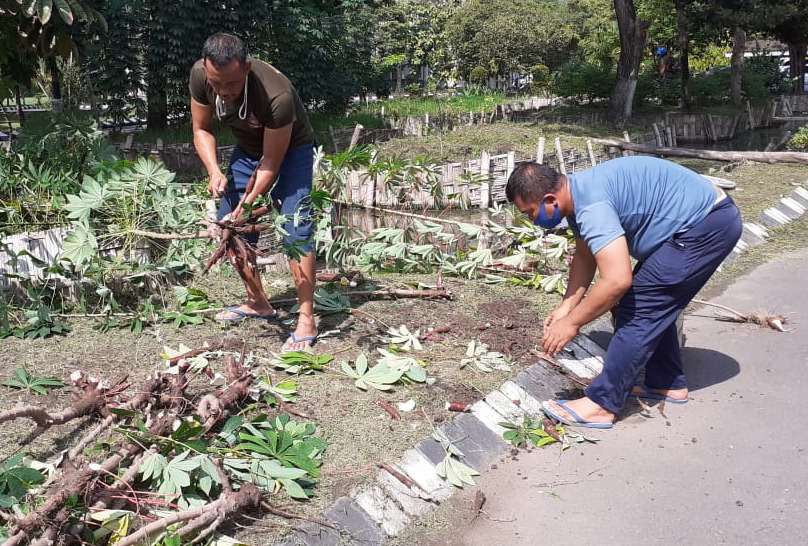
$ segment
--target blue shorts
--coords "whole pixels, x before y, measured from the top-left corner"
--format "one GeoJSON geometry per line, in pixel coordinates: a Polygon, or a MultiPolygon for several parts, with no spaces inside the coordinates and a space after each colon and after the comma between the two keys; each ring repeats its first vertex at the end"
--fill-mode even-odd
{"type": "MultiPolygon", "coordinates": [[[[310,195],[312,187],[313,155],[313,142],[288,149],[281,165],[276,183],[269,194],[273,203],[280,202],[279,213],[289,219],[282,225],[286,234],[283,238],[285,252],[293,256],[314,251],[312,238],[314,225],[310,215],[310,195]]],[[[217,218],[222,218],[237,206],[244,194],[248,181],[260,162],[260,158],[254,159],[248,155],[237,145],[233,151],[227,173],[228,183],[225,194],[221,201],[217,218]]],[[[258,242],[258,234],[246,237],[253,246],[258,242]]]]}

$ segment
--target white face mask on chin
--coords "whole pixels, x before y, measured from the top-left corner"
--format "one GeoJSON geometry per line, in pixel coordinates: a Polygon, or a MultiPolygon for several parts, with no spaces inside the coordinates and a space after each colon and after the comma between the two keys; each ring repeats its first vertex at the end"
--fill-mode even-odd
{"type": "MultiPolygon", "coordinates": [[[[238,116],[241,121],[245,120],[247,115],[248,91],[248,81],[249,73],[245,77],[244,94],[242,103],[238,110],[238,116]]],[[[220,120],[227,115],[227,107],[225,101],[217,93],[215,100],[215,110],[217,118],[220,120]]]]}

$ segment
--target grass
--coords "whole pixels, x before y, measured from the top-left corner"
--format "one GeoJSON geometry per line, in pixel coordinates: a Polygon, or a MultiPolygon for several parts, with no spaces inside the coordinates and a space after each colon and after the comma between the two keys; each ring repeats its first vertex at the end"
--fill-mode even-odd
{"type": "Polygon", "coordinates": [[[450,96],[441,96],[435,95],[418,97],[414,96],[375,101],[359,107],[358,112],[368,113],[376,116],[380,115],[383,107],[385,117],[420,117],[426,114],[435,115],[440,113],[453,115],[481,111],[490,112],[495,105],[506,102],[505,94],[494,92],[485,92],[475,93],[471,92],[466,94],[462,93],[450,96]]]}
{"type": "Polygon", "coordinates": [[[553,149],[553,139],[560,137],[564,148],[573,147],[586,150],[586,138],[616,138],[622,136],[622,131],[603,127],[590,127],[573,124],[537,123],[513,123],[504,121],[493,124],[462,126],[453,131],[440,132],[436,131],[422,138],[405,138],[392,140],[378,144],[380,155],[394,155],[415,156],[430,155],[440,162],[459,161],[480,157],[481,151],[486,150],[493,154],[499,154],[514,150],[519,159],[535,158],[539,136],[546,138],[546,153],[553,149]]]}

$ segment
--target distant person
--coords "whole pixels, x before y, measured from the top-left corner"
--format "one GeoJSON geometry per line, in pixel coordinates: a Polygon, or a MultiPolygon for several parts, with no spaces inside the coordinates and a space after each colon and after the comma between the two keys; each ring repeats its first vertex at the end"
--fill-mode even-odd
{"type": "MultiPolygon", "coordinates": [[[[251,175],[256,172],[255,185],[243,202],[251,206],[259,196],[268,194],[272,201],[289,220],[284,226],[284,245],[291,257],[291,268],[297,290],[300,310],[296,327],[282,346],[282,351],[301,350],[312,345],[317,336],[313,305],[315,278],[315,260],[312,241],[313,225],[308,216],[308,203],[312,185],[313,153],[312,131],[304,105],[290,81],[274,67],[259,60],[249,58],[243,40],[229,34],[220,33],[210,36],[204,43],[201,59],[194,64],[190,76],[191,110],[195,147],[209,174],[208,190],[213,197],[222,197],[218,217],[239,218],[243,212],[239,205],[251,175]],[[236,141],[226,176],[218,165],[216,141],[212,130],[213,116],[230,127],[236,141]],[[299,220],[293,222],[296,212],[299,220]]],[[[216,317],[219,321],[234,322],[250,319],[269,321],[276,318],[277,313],[270,304],[262,286],[259,272],[247,267],[242,273],[247,294],[246,303],[226,309],[216,317]]],[[[257,236],[249,240],[254,246],[257,236]]]]}
{"type": "Polygon", "coordinates": [[[663,46],[659,46],[655,51],[655,60],[658,67],[658,73],[661,77],[664,76],[668,69],[670,60],[667,47],[663,46]]]}
{"type": "Polygon", "coordinates": [[[603,372],[591,382],[580,399],[543,402],[546,414],[566,425],[609,429],[631,395],[681,404],[689,400],[675,321],[734,247],[742,231],[741,215],[731,198],[705,178],[677,164],[652,157],[631,156],[608,161],[580,173],[561,175],[548,166],[528,162],[517,167],[506,184],[506,198],[540,227],[551,230],[565,216],[576,238],[576,250],[570,266],[568,287],[561,304],[545,319],[541,345],[550,356],[559,353],[583,326],[611,309],[615,319],[615,330],[606,354],[603,372]],[[645,382],[636,383],[644,368],[645,382]],[[632,272],[630,258],[639,260],[632,272]],[[590,286],[597,270],[599,278],[590,286]]]}

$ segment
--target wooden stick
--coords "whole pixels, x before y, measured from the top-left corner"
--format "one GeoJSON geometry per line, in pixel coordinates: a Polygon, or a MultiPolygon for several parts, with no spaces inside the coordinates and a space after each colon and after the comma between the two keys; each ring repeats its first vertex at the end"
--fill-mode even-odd
{"type": "Polygon", "coordinates": [[[746,160],[764,163],[808,163],[808,153],[792,152],[769,152],[735,151],[724,152],[707,150],[699,150],[682,148],[660,147],[656,148],[612,139],[593,139],[596,143],[611,147],[622,148],[647,154],[674,157],[690,157],[732,162],[737,162],[746,160]]]}

